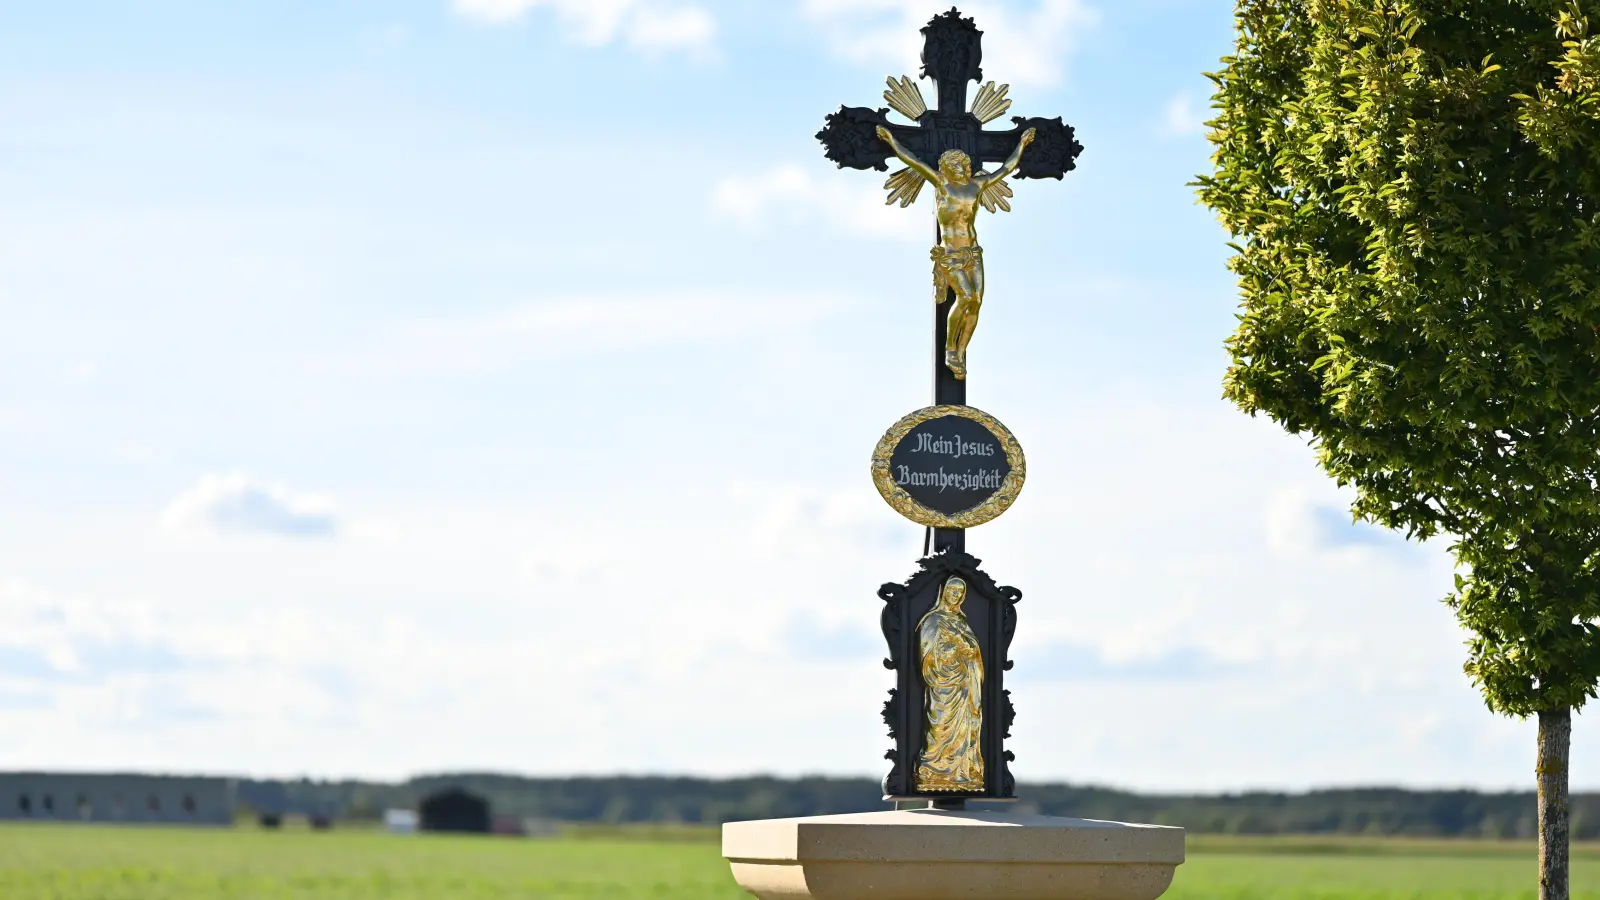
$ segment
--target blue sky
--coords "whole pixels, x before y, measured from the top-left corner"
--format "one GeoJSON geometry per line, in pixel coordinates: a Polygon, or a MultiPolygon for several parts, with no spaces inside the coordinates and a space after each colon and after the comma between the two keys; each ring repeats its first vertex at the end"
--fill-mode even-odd
{"type": "MultiPolygon", "coordinates": [[[[884,77],[916,72],[917,26],[947,4],[904,0],[454,0],[176,3],[0,3],[0,590],[0,765],[394,777],[462,766],[527,772],[882,773],[876,586],[909,574],[922,535],[875,496],[866,462],[882,429],[927,401],[929,206],[884,208],[879,174],[834,170],[811,135],[838,104],[879,106],[884,77]]],[[[1087,149],[1064,182],[1020,182],[1012,212],[982,220],[990,292],[972,354],[971,402],[1007,422],[1029,452],[1029,484],[1013,510],[968,538],[993,575],[1024,590],[1015,672],[1017,775],[1175,790],[1362,784],[1525,786],[1531,770],[1532,725],[1491,717],[1461,674],[1462,636],[1441,603],[1452,573],[1445,553],[1351,524],[1303,445],[1218,399],[1235,301],[1222,233],[1185,184],[1206,166],[1204,77],[1230,45],[1230,5],[1223,2],[1022,0],[964,4],[986,31],[985,76],[1012,84],[1013,113],[1066,117],[1087,149]]]]}

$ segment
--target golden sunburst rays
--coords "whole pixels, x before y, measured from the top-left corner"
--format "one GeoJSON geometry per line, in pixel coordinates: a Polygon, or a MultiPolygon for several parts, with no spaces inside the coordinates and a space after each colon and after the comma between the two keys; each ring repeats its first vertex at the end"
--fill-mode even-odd
{"type": "Polygon", "coordinates": [[[1011,211],[1009,199],[1014,194],[1005,179],[994,179],[985,183],[979,191],[979,201],[985,209],[992,213],[996,212],[997,208],[1002,211],[1011,211]]]}
{"type": "MultiPolygon", "coordinates": [[[[896,111],[910,120],[917,121],[929,111],[918,85],[907,75],[898,79],[887,77],[887,88],[883,95],[885,101],[896,111]]],[[[971,114],[982,123],[987,123],[1005,114],[1013,103],[1006,97],[1010,86],[989,81],[981,86],[971,106],[971,114]]],[[[886,205],[898,204],[902,208],[908,207],[916,201],[926,181],[919,173],[907,167],[893,172],[882,186],[888,193],[886,205]]],[[[988,212],[1011,211],[1009,199],[1015,194],[1004,179],[988,181],[981,189],[978,200],[988,212]]]]}
{"type": "Polygon", "coordinates": [[[971,113],[982,123],[987,123],[1004,114],[1012,106],[1012,101],[1005,98],[1010,86],[1004,84],[996,88],[995,82],[989,81],[980,88],[972,104],[971,113]]]}
{"type": "Polygon", "coordinates": [[[926,182],[922,175],[907,167],[892,173],[884,184],[884,188],[890,192],[885,205],[897,203],[903,208],[909,207],[917,198],[922,188],[926,182]]]}
{"type": "MultiPolygon", "coordinates": [[[[884,93],[884,99],[895,110],[910,120],[916,121],[927,113],[927,108],[919,87],[909,76],[903,76],[898,80],[892,77],[887,78],[888,89],[884,93]]],[[[883,185],[889,194],[885,205],[898,203],[903,209],[914,203],[925,183],[925,179],[917,172],[907,167],[893,172],[883,185]]]]}
{"type": "Polygon", "coordinates": [[[928,111],[919,87],[906,75],[898,81],[892,77],[887,78],[888,89],[884,93],[884,99],[891,107],[910,120],[916,121],[928,111]]]}

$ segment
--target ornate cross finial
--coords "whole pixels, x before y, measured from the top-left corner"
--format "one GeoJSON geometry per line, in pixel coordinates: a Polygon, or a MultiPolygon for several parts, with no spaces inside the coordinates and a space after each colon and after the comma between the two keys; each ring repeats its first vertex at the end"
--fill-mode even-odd
{"type": "Polygon", "coordinates": [[[952,7],[950,11],[936,16],[920,30],[924,37],[921,77],[933,80],[938,87],[938,107],[943,112],[961,112],[965,106],[966,85],[970,81],[981,81],[982,34],[972,18],[963,18],[958,9],[952,7]]]}
{"type": "MultiPolygon", "coordinates": [[[[817,137],[825,146],[825,156],[841,167],[886,171],[893,149],[875,133],[884,126],[904,147],[923,160],[932,162],[948,149],[963,150],[975,166],[1006,161],[1028,129],[1036,131],[1036,139],[1015,173],[1018,178],[1060,178],[1075,167],[1075,159],[1082,149],[1071,128],[1059,118],[1012,117],[1013,128],[1007,131],[985,131],[982,126],[1009,111],[1008,85],[983,84],[969,110],[965,104],[968,82],[982,81],[982,34],[972,19],[954,9],[936,16],[921,30],[924,37],[921,76],[935,83],[936,107],[930,110],[915,82],[908,77],[892,78],[884,97],[888,108],[844,107],[829,115],[817,137]],[[916,124],[906,125],[889,121],[890,107],[916,124]]],[[[906,199],[901,191],[891,201],[906,199]]]]}

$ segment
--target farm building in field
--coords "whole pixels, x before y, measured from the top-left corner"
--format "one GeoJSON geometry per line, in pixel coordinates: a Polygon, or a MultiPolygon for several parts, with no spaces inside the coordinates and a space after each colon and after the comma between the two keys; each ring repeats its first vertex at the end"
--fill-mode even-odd
{"type": "Polygon", "coordinates": [[[418,815],[414,810],[393,808],[385,811],[384,818],[385,827],[388,832],[394,834],[414,834],[418,829],[418,815]]]}
{"type": "Polygon", "coordinates": [[[490,833],[492,819],[488,800],[458,787],[451,787],[425,797],[419,805],[420,828],[424,831],[441,832],[490,833]]]}
{"type": "Polygon", "coordinates": [[[227,826],[234,824],[235,781],[221,778],[19,772],[0,774],[0,821],[81,821],[101,823],[166,824],[227,826]]]}

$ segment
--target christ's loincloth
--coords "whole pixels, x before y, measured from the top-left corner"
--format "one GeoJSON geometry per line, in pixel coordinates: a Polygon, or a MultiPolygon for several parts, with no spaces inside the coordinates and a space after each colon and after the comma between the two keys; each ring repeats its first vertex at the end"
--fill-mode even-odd
{"type": "Polygon", "coordinates": [[[934,261],[936,275],[948,282],[951,276],[959,272],[971,275],[982,263],[982,247],[974,245],[969,247],[959,248],[933,247],[930,252],[930,257],[934,261]]]}

